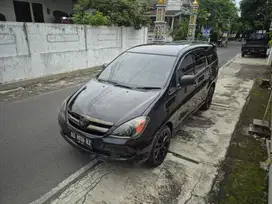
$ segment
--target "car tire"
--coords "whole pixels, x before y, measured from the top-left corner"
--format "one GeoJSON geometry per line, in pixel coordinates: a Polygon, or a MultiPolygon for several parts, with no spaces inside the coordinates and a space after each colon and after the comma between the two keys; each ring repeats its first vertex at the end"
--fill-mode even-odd
{"type": "Polygon", "coordinates": [[[240,55],[243,57],[246,55],[243,53],[240,55]]]}
{"type": "Polygon", "coordinates": [[[215,89],[215,86],[212,85],[209,90],[207,96],[205,100],[205,103],[201,106],[200,110],[205,111],[209,109],[211,105],[215,89]]]}
{"type": "Polygon", "coordinates": [[[156,135],[153,141],[153,143],[147,162],[146,160],[146,164],[150,167],[156,167],[162,164],[168,152],[170,144],[172,133],[169,127],[167,125],[165,126],[164,126],[162,130],[157,134],[156,135]]]}

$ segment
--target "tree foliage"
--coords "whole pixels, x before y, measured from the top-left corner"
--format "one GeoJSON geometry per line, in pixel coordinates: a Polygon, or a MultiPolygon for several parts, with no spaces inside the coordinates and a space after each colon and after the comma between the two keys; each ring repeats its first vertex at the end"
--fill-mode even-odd
{"type": "Polygon", "coordinates": [[[271,1],[263,0],[242,0],[240,4],[241,13],[242,31],[246,32],[254,30],[268,30],[269,28],[269,18],[270,20],[272,16],[271,13],[272,9],[271,8],[271,1]]]}
{"type": "Polygon", "coordinates": [[[143,15],[148,9],[150,4],[150,0],[147,1],[129,0],[79,0],[78,1],[74,8],[75,12],[74,16],[75,22],[86,24],[95,25],[104,25],[127,26],[131,26],[136,29],[140,29],[142,27],[148,25],[149,19],[143,15]],[[93,13],[86,13],[90,8],[93,13]]]}
{"type": "Polygon", "coordinates": [[[197,24],[201,26],[205,26],[212,28],[212,30],[217,32],[224,31],[230,31],[231,27],[233,29],[237,28],[236,24],[238,20],[238,9],[237,9],[233,0],[201,0],[203,1],[199,1],[199,11],[197,24]]]}
{"type": "Polygon", "coordinates": [[[189,16],[185,17],[180,20],[176,23],[175,22],[174,28],[171,34],[171,36],[172,36],[174,40],[185,40],[187,36],[188,31],[188,27],[189,17],[187,17],[189,16]]]}
{"type": "Polygon", "coordinates": [[[84,24],[98,26],[107,25],[109,24],[109,20],[108,17],[104,16],[101,12],[96,12],[93,14],[91,14],[84,12],[80,13],[75,13],[72,18],[73,22],[77,24],[84,24]]]}

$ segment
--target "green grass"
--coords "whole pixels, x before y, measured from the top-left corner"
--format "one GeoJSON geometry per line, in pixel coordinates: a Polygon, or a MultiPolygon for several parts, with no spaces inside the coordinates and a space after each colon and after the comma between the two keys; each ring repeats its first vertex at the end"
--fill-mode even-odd
{"type": "Polygon", "coordinates": [[[233,138],[228,151],[227,158],[222,166],[222,170],[225,174],[224,178],[219,185],[220,189],[218,195],[212,198],[214,203],[225,204],[265,204],[267,201],[266,194],[267,172],[260,167],[260,162],[267,160],[267,153],[264,145],[264,141],[256,140],[253,136],[249,136],[246,131],[248,126],[252,123],[254,118],[258,119],[262,119],[269,95],[269,90],[260,88],[259,85],[261,80],[256,80],[252,90],[251,90],[249,102],[244,108],[241,114],[240,119],[233,134],[233,138]]]}

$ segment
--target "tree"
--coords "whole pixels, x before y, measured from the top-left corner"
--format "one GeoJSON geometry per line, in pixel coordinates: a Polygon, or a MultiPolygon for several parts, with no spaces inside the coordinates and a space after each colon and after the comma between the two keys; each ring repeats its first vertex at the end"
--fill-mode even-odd
{"type": "Polygon", "coordinates": [[[271,4],[270,0],[243,0],[240,2],[241,16],[241,20],[243,24],[243,30],[247,32],[249,31],[256,30],[268,30],[269,28],[269,20],[272,16],[271,13],[272,9],[271,8],[271,4]]]}
{"type": "Polygon", "coordinates": [[[171,34],[171,36],[172,36],[174,40],[185,40],[187,36],[188,28],[189,17],[187,16],[185,16],[185,17],[181,19],[181,20],[176,23],[175,22],[174,28],[171,34]]]}
{"type": "Polygon", "coordinates": [[[82,22],[93,25],[91,20],[83,20],[91,18],[90,16],[97,15],[96,19],[99,19],[96,22],[102,23],[102,25],[129,26],[131,26],[136,29],[140,29],[141,27],[146,26],[149,22],[149,18],[143,15],[148,9],[151,4],[150,0],[146,1],[128,0],[114,0],[116,1],[108,0],[79,0],[75,6],[74,10],[76,11],[73,17],[75,18],[76,22],[82,22]],[[99,12],[95,14],[86,14],[86,11],[89,9],[94,12],[99,12]]]}
{"type": "MultiPolygon", "coordinates": [[[[235,5],[234,1],[230,0],[201,0],[203,1],[199,1],[199,12],[198,16],[197,25],[201,28],[202,26],[206,27],[210,27],[213,31],[215,33],[217,33],[217,37],[221,31],[230,31],[231,28],[237,28],[237,25],[235,25],[239,19],[238,14],[238,10],[235,5]]],[[[200,33],[200,29],[198,30],[200,33]]]]}

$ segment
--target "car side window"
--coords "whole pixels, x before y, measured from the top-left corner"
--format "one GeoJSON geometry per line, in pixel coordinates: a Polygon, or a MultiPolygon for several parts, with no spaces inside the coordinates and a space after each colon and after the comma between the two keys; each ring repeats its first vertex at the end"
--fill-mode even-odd
{"type": "Polygon", "coordinates": [[[201,50],[198,50],[194,52],[195,58],[195,69],[197,73],[199,71],[206,67],[206,51],[203,49],[199,49],[201,50]]]}
{"type": "Polygon", "coordinates": [[[213,50],[212,53],[212,57],[213,61],[219,60],[218,59],[217,54],[215,50],[213,50]]]}
{"type": "Polygon", "coordinates": [[[209,48],[207,51],[207,60],[209,65],[213,63],[217,60],[217,56],[216,52],[213,48],[209,48]]]}
{"type": "Polygon", "coordinates": [[[178,71],[178,77],[180,77],[184,75],[194,75],[194,59],[192,54],[189,54],[185,56],[180,65],[178,71]]]}
{"type": "Polygon", "coordinates": [[[174,73],[170,82],[169,88],[169,92],[171,93],[175,91],[177,87],[176,73],[174,71],[174,73]]]}

